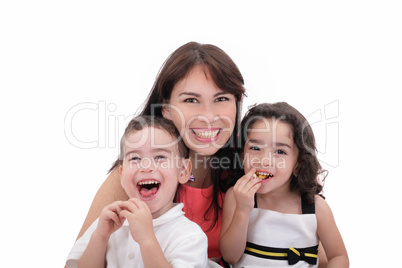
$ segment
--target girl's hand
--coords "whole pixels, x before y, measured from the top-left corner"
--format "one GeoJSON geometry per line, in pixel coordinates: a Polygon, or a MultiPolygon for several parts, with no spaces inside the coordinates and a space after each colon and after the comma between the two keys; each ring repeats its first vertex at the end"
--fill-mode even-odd
{"type": "Polygon", "coordinates": [[[251,170],[237,181],[233,189],[236,202],[236,210],[242,210],[248,212],[252,210],[254,206],[254,198],[255,194],[260,187],[262,179],[255,176],[255,169],[251,169],[251,170]]]}
{"type": "Polygon", "coordinates": [[[127,201],[123,202],[122,206],[123,210],[120,213],[120,215],[128,220],[131,234],[134,240],[141,245],[145,242],[151,238],[155,237],[153,228],[152,215],[146,203],[136,198],[132,198],[127,201]]]}
{"type": "Polygon", "coordinates": [[[120,216],[119,216],[121,211],[122,211],[121,205],[122,201],[117,201],[110,204],[104,208],[101,212],[96,230],[97,234],[103,237],[108,239],[112,233],[119,229],[122,225],[125,219],[120,216]]]}

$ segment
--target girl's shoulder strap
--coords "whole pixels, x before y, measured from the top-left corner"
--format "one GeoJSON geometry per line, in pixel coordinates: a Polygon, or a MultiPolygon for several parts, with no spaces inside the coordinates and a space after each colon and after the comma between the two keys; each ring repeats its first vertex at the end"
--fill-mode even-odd
{"type": "Polygon", "coordinates": [[[315,214],[315,202],[307,202],[307,200],[303,195],[301,198],[302,214],[315,214]]]}

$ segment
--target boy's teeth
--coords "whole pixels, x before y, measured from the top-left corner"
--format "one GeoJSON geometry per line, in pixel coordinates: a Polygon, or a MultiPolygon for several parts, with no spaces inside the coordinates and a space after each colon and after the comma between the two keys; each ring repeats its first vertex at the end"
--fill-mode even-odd
{"type": "Polygon", "coordinates": [[[211,138],[216,137],[219,132],[219,130],[211,130],[207,131],[199,130],[193,130],[195,134],[199,137],[204,138],[211,138]]]}
{"type": "Polygon", "coordinates": [[[142,181],[137,184],[142,185],[156,184],[159,184],[159,182],[154,180],[145,180],[147,181],[142,181]]]}

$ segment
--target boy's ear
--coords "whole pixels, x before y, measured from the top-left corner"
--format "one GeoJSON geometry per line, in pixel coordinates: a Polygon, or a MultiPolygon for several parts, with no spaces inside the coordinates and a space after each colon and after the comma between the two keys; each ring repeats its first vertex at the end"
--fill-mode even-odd
{"type": "Polygon", "coordinates": [[[190,160],[191,159],[184,159],[182,160],[182,164],[181,171],[179,177],[179,183],[183,184],[188,183],[186,182],[190,179],[192,168],[192,164],[190,160]]]}
{"type": "Polygon", "coordinates": [[[123,167],[121,164],[119,167],[119,174],[121,178],[122,175],[123,167]]]}
{"type": "Polygon", "coordinates": [[[171,109],[169,104],[164,103],[162,107],[162,116],[167,119],[172,120],[170,109],[171,111],[171,109]]]}

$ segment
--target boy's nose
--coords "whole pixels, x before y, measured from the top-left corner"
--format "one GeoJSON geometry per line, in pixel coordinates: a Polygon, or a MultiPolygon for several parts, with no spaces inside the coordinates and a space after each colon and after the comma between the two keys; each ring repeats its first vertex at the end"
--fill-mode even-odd
{"type": "Polygon", "coordinates": [[[140,166],[140,170],[143,172],[151,172],[155,170],[155,164],[152,160],[151,158],[146,157],[142,159],[141,158],[140,166]]]}

